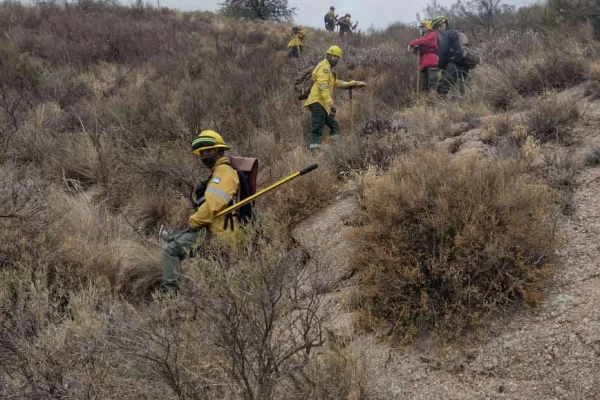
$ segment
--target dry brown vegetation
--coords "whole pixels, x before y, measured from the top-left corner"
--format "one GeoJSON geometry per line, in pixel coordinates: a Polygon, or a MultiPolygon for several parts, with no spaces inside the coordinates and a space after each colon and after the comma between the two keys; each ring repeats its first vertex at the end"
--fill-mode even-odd
{"type": "Polygon", "coordinates": [[[364,305],[370,316],[392,324],[393,333],[411,338],[417,334],[435,329],[448,335],[458,334],[484,316],[522,301],[534,303],[540,299],[542,278],[549,273],[548,266],[552,256],[553,220],[549,214],[550,191],[542,186],[529,183],[519,176],[519,167],[514,162],[482,161],[473,158],[452,160],[444,153],[424,150],[414,152],[398,161],[385,176],[366,178],[364,204],[371,219],[358,238],[359,246],[355,260],[362,273],[364,305]]]}
{"type": "MultiPolygon", "coordinates": [[[[591,91],[600,81],[597,47],[575,11],[556,24],[555,8],[532,7],[499,25],[505,28],[478,43],[484,62],[474,71],[465,95],[425,100],[414,97],[416,60],[403,45],[418,32],[399,23],[379,32],[358,34],[341,44],[346,54],[337,74],[342,78],[367,80],[368,88],[354,92],[357,135],[350,134],[350,104],[346,92],[337,94],[343,137],[316,155],[306,152],[310,115],[295,101],[292,82],[297,69],[321,59],[323,50],[338,38],[311,30],[303,57],[297,64],[285,58],[290,25],[233,20],[209,13],[184,13],[144,6],[123,7],[107,0],[72,3],[41,2],[28,6],[8,1],[0,4],[0,371],[0,398],[202,399],[361,399],[368,374],[364,360],[330,337],[315,280],[303,268],[306,256],[289,238],[289,229],[331,204],[347,183],[359,181],[369,222],[358,230],[356,266],[363,281],[362,306],[368,326],[391,324],[397,337],[411,337],[430,328],[455,335],[497,310],[539,300],[551,260],[554,188],[568,192],[577,171],[567,153],[545,158],[541,169],[531,162],[543,144],[568,144],[569,128],[583,110],[554,92],[586,80],[591,91]],[[261,187],[316,161],[320,168],[256,202],[260,223],[248,247],[228,255],[211,246],[202,257],[184,263],[181,297],[170,300],[152,295],[161,276],[159,228],[184,228],[190,210],[188,198],[204,172],[189,151],[189,141],[203,129],[217,129],[233,146],[232,154],[259,157],[261,187]],[[472,128],[479,128],[499,157],[485,161],[457,158],[428,148],[472,128]],[[506,114],[491,121],[489,116],[500,110],[506,114]]],[[[585,162],[597,164],[597,151],[585,162]]]]}

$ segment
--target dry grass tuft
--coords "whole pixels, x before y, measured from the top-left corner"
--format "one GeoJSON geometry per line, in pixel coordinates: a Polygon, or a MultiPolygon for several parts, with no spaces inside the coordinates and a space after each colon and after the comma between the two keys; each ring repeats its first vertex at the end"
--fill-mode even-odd
{"type": "Polygon", "coordinates": [[[530,111],[525,115],[525,124],[527,129],[535,138],[541,142],[555,141],[564,144],[568,137],[572,123],[580,117],[580,113],[577,106],[577,102],[572,98],[568,96],[560,96],[553,92],[549,92],[538,98],[532,102],[530,111]]]}
{"type": "Polygon", "coordinates": [[[147,294],[147,289],[152,286],[159,271],[157,267],[158,251],[156,247],[152,249],[147,248],[134,231],[123,218],[111,216],[108,209],[93,204],[84,193],[72,196],[60,192],[53,194],[52,201],[56,213],[63,216],[57,222],[54,234],[61,240],[52,259],[55,264],[72,266],[92,276],[103,277],[109,281],[113,292],[131,292],[133,287],[136,294],[147,294]]]}
{"type": "Polygon", "coordinates": [[[299,222],[313,215],[330,203],[336,195],[339,184],[335,176],[328,167],[328,160],[322,155],[316,159],[304,149],[296,149],[287,154],[284,158],[277,160],[270,171],[264,169],[260,180],[270,184],[316,162],[320,165],[317,170],[287,183],[271,193],[265,195],[256,202],[262,213],[275,215],[281,221],[290,226],[299,222]]]}

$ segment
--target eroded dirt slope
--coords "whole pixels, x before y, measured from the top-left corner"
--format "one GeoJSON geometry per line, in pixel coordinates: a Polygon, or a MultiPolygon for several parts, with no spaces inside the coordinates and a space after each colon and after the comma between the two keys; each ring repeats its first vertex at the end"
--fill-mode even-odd
{"type": "MultiPolygon", "coordinates": [[[[349,223],[361,212],[359,202],[352,195],[345,195],[331,208],[300,225],[294,233],[294,238],[310,253],[314,263],[322,265],[324,301],[334,317],[328,328],[337,334],[352,337],[351,347],[369,365],[371,373],[366,397],[373,400],[406,399],[600,399],[600,240],[600,167],[584,167],[577,176],[573,198],[574,212],[568,216],[561,216],[558,233],[562,241],[553,287],[540,308],[494,319],[481,333],[459,346],[442,350],[426,338],[411,348],[393,349],[385,342],[372,337],[352,334],[351,313],[344,300],[356,286],[348,264],[351,248],[349,223]]],[[[578,160],[591,148],[600,147],[600,103],[582,100],[584,115],[574,128],[575,140],[571,147],[578,160]]],[[[480,147],[472,133],[465,132],[467,147],[480,147]]]]}

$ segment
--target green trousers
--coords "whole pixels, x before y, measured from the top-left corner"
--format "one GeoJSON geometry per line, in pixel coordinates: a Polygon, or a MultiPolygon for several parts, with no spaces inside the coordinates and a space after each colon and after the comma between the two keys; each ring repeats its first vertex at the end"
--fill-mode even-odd
{"type": "Polygon", "coordinates": [[[439,74],[438,75],[439,70],[435,68],[425,68],[420,71],[419,87],[420,85],[420,92],[425,92],[429,91],[436,92],[438,88],[439,74]]]}
{"type": "Polygon", "coordinates": [[[461,93],[463,93],[467,81],[468,75],[468,69],[460,65],[451,62],[448,63],[443,71],[441,80],[438,87],[438,92],[442,94],[446,94],[454,87],[458,88],[461,93]]]}
{"type": "Polygon", "coordinates": [[[196,247],[196,242],[199,234],[198,231],[192,230],[188,230],[176,233],[175,233],[166,238],[167,245],[164,250],[163,257],[163,277],[161,285],[161,289],[166,292],[171,291],[178,292],[177,274],[180,268],[180,262],[185,258],[192,255],[196,247]]]}
{"type": "Polygon", "coordinates": [[[325,125],[330,129],[330,135],[338,135],[340,132],[340,128],[339,123],[328,115],[326,110],[320,103],[314,103],[308,106],[308,107],[311,112],[311,124],[312,126],[310,138],[310,144],[313,145],[320,144],[322,139],[322,132],[325,125]]]}

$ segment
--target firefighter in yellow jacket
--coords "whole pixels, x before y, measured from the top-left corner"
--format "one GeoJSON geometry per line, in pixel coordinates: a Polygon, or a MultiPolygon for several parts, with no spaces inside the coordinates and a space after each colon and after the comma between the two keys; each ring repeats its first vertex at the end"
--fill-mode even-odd
{"type": "Polygon", "coordinates": [[[331,138],[335,140],[339,137],[339,123],[335,120],[337,110],[334,104],[333,96],[334,88],[350,89],[356,87],[363,87],[367,84],[361,81],[353,81],[347,82],[337,79],[333,69],[337,64],[342,55],[342,51],[340,47],[336,46],[331,46],[326,52],[325,59],[316,66],[312,73],[312,78],[313,84],[309,96],[303,105],[311,111],[311,123],[310,150],[318,149],[321,143],[323,126],[328,126],[330,130],[331,138]]]}
{"type": "Polygon", "coordinates": [[[180,265],[181,260],[193,253],[200,232],[205,230],[208,235],[213,235],[231,245],[236,242],[239,229],[237,218],[232,213],[216,218],[215,215],[236,202],[239,191],[239,178],[237,172],[229,163],[229,159],[223,153],[230,148],[219,134],[210,130],[204,130],[192,143],[192,153],[200,156],[202,162],[212,173],[209,179],[204,192],[204,200],[194,213],[190,216],[187,230],[172,235],[167,238],[163,258],[163,278],[161,287],[164,292],[178,291],[176,272],[180,265]]]}
{"type": "Polygon", "coordinates": [[[293,27],[292,31],[294,35],[290,41],[287,46],[289,50],[288,57],[291,58],[298,58],[303,51],[304,39],[306,36],[306,32],[298,27],[293,27]]]}

